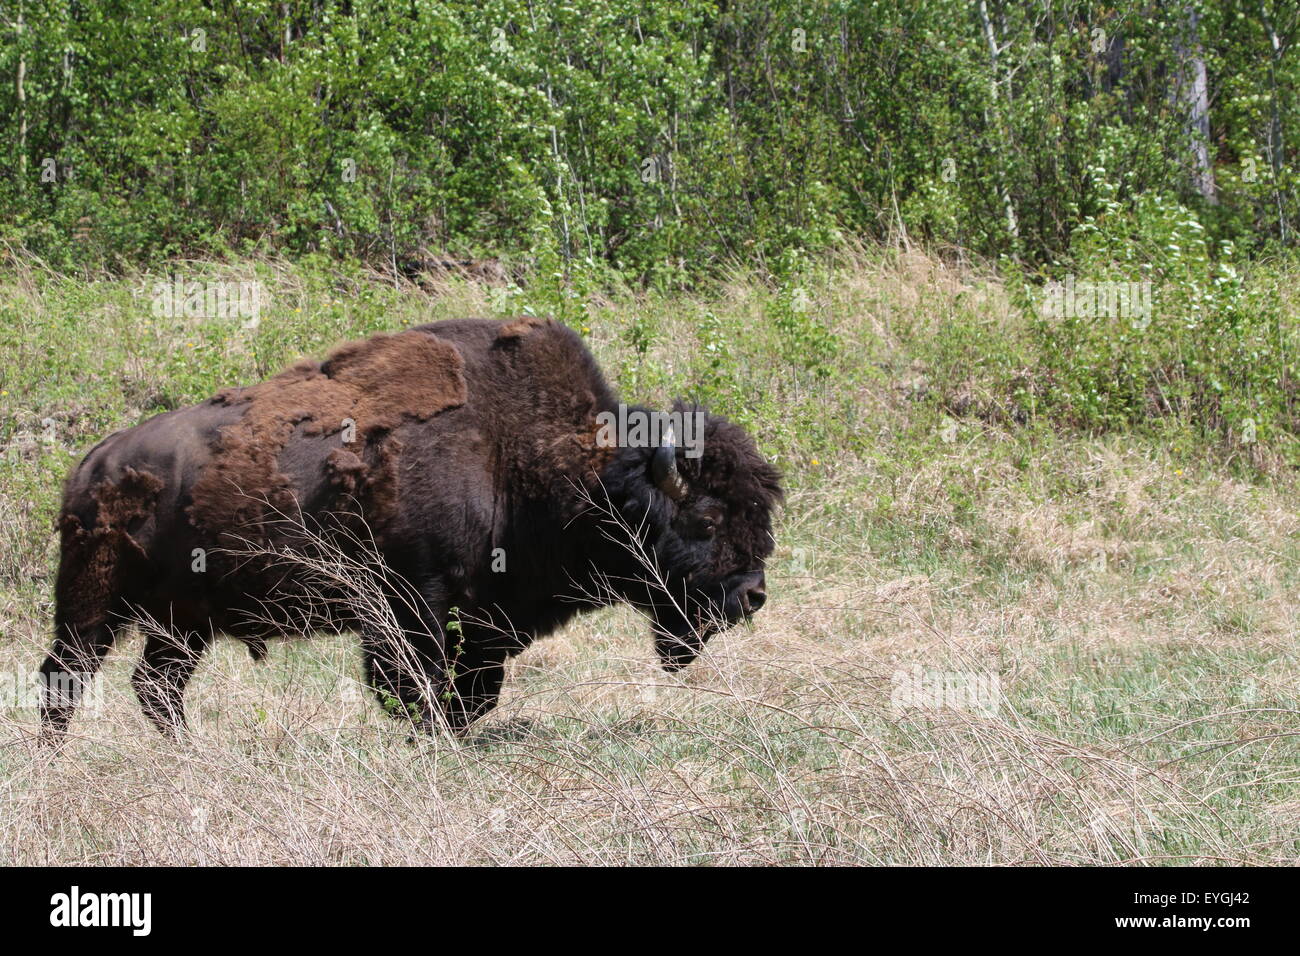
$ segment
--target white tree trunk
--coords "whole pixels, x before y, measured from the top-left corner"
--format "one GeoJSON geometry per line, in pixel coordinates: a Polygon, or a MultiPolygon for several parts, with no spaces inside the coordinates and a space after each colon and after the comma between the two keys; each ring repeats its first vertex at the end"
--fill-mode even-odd
{"type": "Polygon", "coordinates": [[[1185,29],[1175,47],[1178,58],[1178,95],[1185,111],[1189,150],[1193,164],[1192,176],[1194,187],[1209,204],[1217,203],[1216,189],[1209,149],[1210,129],[1207,73],[1199,37],[1199,17],[1193,4],[1185,6],[1185,29]]]}
{"type": "MultiPolygon", "coordinates": [[[[979,0],[978,11],[990,58],[990,89],[994,107],[995,121],[1004,136],[1007,132],[999,114],[998,103],[1000,99],[998,71],[999,71],[999,52],[993,26],[987,10],[986,0],[979,0]]],[[[999,169],[998,178],[998,186],[1004,210],[1009,235],[1014,239],[1019,237],[1018,220],[1006,181],[1005,173],[999,169]]]]}

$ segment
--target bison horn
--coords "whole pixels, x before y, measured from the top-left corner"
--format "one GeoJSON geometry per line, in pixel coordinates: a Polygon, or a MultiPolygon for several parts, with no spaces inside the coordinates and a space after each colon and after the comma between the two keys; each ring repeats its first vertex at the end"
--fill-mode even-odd
{"type": "Polygon", "coordinates": [[[675,502],[685,497],[687,490],[686,485],[677,468],[675,438],[671,425],[664,432],[660,445],[655,451],[651,461],[651,477],[656,487],[675,502]]]}

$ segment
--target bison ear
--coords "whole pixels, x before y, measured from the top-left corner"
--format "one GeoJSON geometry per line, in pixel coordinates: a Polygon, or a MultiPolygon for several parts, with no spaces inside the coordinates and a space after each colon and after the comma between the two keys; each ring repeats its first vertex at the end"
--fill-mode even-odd
{"type": "Polygon", "coordinates": [[[670,424],[664,432],[660,445],[655,450],[651,459],[650,467],[651,479],[656,488],[674,501],[680,501],[686,496],[687,487],[677,468],[675,436],[670,424]]]}

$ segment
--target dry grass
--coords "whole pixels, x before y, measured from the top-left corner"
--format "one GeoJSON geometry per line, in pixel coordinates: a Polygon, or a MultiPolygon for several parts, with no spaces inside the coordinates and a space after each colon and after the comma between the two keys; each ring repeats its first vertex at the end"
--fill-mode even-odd
{"type": "MultiPolygon", "coordinates": [[[[678,676],[656,671],[647,626],[626,608],[591,615],[512,662],[503,704],[465,740],[408,737],[408,728],[384,716],[362,687],[356,642],[343,636],[275,645],[262,665],[234,643],[220,643],[191,686],[187,705],[196,732],[181,745],[160,738],[141,715],[127,684],[140,638],[123,641],[105,668],[103,710],[77,719],[69,745],[53,755],[36,748],[31,708],[0,709],[0,863],[444,864],[802,863],[975,864],[1296,863],[1300,858],[1296,567],[1299,523],[1289,482],[1251,480],[1152,440],[1022,436],[966,420],[944,440],[906,395],[899,325],[916,309],[936,324],[959,297],[977,296],[992,318],[1003,314],[996,288],[965,271],[914,255],[862,264],[828,285],[817,300],[865,354],[883,356],[886,373],[841,381],[873,436],[866,452],[817,461],[797,443],[783,445],[792,485],[768,579],[772,599],[753,625],[715,638],[703,658],[678,676]],[[928,706],[899,698],[900,677],[919,672],[996,676],[1001,692],[993,708],[928,706]]],[[[0,477],[0,674],[27,675],[40,663],[49,630],[50,513],[61,469],[100,427],[82,423],[53,450],[42,447],[0,477]]],[[[694,361],[678,344],[701,309],[720,314],[731,329],[757,328],[764,293],[739,277],[718,300],[607,302],[593,310],[593,342],[607,366],[626,360],[625,327],[649,313],[661,331],[648,356],[668,389],[694,361]]],[[[375,325],[331,312],[308,281],[284,276],[278,307],[323,317],[309,340],[375,325]]],[[[404,293],[398,325],[481,307],[484,290],[451,285],[449,301],[430,306],[404,293]]],[[[30,277],[5,288],[24,289],[35,322],[59,325],[59,309],[30,277]]],[[[785,401],[825,402],[807,381],[780,385],[776,366],[761,384],[785,401]]],[[[28,419],[76,401],[75,390],[23,393],[28,419]]],[[[232,376],[263,360],[260,346],[222,366],[232,376]]],[[[152,386],[175,383],[141,361],[152,386]]],[[[169,350],[182,340],[154,329],[169,350]]]]}

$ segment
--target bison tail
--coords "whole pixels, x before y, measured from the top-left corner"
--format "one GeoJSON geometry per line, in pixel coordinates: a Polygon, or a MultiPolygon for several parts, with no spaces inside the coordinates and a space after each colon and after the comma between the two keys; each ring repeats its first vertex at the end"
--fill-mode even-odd
{"type": "Polygon", "coordinates": [[[93,487],[82,480],[95,456],[111,446],[112,438],[102,443],[87,456],[68,484],[60,517],[61,555],[56,583],[55,642],[41,669],[43,737],[58,739],[87,692],[114,640],[113,614],[125,606],[122,589],[133,571],[144,565],[145,549],[134,535],[151,519],[163,482],[150,472],[126,467],[116,479],[104,479],[93,487]]]}
{"type": "Polygon", "coordinates": [[[55,632],[53,645],[40,670],[42,738],[49,740],[60,739],[78,705],[86,698],[95,677],[116,636],[111,619],[121,575],[121,553],[119,535],[99,529],[85,530],[78,518],[65,513],[62,523],[62,549],[55,591],[55,632]]]}

